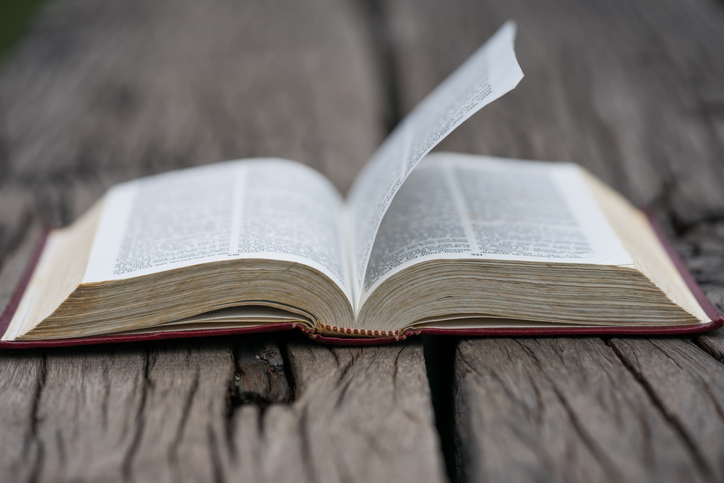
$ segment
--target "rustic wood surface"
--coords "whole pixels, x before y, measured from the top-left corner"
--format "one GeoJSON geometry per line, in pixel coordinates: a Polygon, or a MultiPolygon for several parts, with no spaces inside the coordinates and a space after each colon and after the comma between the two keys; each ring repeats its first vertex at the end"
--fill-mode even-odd
{"type": "MultiPolygon", "coordinates": [[[[275,155],[305,162],[324,172],[343,192],[390,127],[510,17],[519,23],[517,50],[526,77],[519,88],[464,124],[440,148],[457,151],[581,163],[637,203],[652,206],[707,295],[724,310],[724,4],[715,0],[495,1],[387,0],[124,1],[58,0],[49,3],[27,36],[0,66],[0,307],[4,307],[45,225],[70,223],[113,183],[171,169],[241,157],[275,155]]],[[[724,332],[691,338],[423,339],[389,347],[357,349],[323,347],[296,336],[263,336],[0,353],[0,481],[445,481],[721,481],[724,471],[724,332]]]]}
{"type": "MultiPolygon", "coordinates": [[[[525,77],[520,86],[457,130],[440,147],[448,150],[505,156],[579,162],[634,201],[653,208],[703,288],[720,309],[724,308],[724,49],[724,5],[717,1],[695,0],[690,2],[639,0],[534,2],[526,0],[500,2],[392,0],[387,9],[395,61],[399,111],[405,113],[507,18],[514,18],[519,26],[517,49],[525,77]]],[[[691,339],[477,339],[460,341],[452,350],[455,359],[448,372],[454,379],[446,407],[455,416],[447,421],[455,427],[443,441],[458,479],[504,481],[691,481],[724,479],[724,405],[722,389],[724,382],[724,335],[720,332],[691,339]]]]}

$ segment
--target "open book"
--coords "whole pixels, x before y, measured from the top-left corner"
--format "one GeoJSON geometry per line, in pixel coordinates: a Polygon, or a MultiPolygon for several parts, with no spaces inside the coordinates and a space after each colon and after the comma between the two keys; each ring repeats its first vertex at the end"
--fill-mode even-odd
{"type": "Polygon", "coordinates": [[[50,232],[36,262],[0,321],[1,347],[23,347],[299,329],[314,337],[332,342],[375,343],[398,340],[420,332],[470,334],[675,333],[704,331],[722,325],[720,318],[645,215],[577,165],[501,159],[452,153],[429,153],[437,143],[479,109],[515,87],[523,76],[514,54],[515,26],[509,22],[402,121],[359,175],[345,200],[322,175],[299,163],[278,159],[239,160],[176,171],[117,185],[72,226],[50,232]]]}

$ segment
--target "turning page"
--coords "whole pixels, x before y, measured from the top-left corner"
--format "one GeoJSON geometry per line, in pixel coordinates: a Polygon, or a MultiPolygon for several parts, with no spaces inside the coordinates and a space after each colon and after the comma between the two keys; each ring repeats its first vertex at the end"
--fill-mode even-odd
{"type": "Polygon", "coordinates": [[[262,159],[230,162],[188,169],[154,176],[116,186],[107,195],[84,277],[83,283],[123,279],[202,263],[243,258],[258,258],[282,260],[304,264],[319,270],[340,286],[351,299],[350,279],[342,245],[341,226],[342,200],[334,186],[319,173],[299,163],[277,159],[262,159]]]}
{"type": "Polygon", "coordinates": [[[357,178],[350,191],[349,200],[352,223],[354,248],[353,255],[356,297],[361,295],[370,255],[379,226],[395,194],[413,169],[430,150],[458,126],[483,107],[514,88],[523,76],[514,53],[515,23],[507,22],[500,30],[428,96],[395,128],[357,178]]]}

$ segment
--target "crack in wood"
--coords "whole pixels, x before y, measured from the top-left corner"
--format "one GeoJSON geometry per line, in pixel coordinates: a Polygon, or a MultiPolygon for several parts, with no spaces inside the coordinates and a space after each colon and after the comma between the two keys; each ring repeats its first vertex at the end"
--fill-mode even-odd
{"type": "Polygon", "coordinates": [[[283,366],[283,373],[289,390],[289,394],[287,402],[291,404],[296,400],[298,391],[298,376],[295,371],[294,366],[291,361],[288,345],[288,338],[283,338],[279,337],[277,340],[277,347],[282,358],[283,366]]]}
{"type": "Polygon", "coordinates": [[[231,347],[231,355],[234,369],[231,374],[227,386],[227,390],[225,402],[225,433],[226,443],[232,460],[236,460],[237,452],[234,431],[235,427],[234,420],[239,405],[238,400],[238,385],[240,378],[240,365],[236,345],[231,347]]]}
{"type": "Polygon", "coordinates": [[[709,384],[703,384],[703,389],[709,399],[717,414],[720,420],[724,421],[724,411],[713,393],[709,384]]]}
{"type": "Polygon", "coordinates": [[[67,465],[68,459],[64,441],[62,433],[58,428],[55,432],[55,437],[58,456],[59,462],[59,466],[64,469],[67,465]]]}
{"type": "MultiPolygon", "coordinates": [[[[182,440],[187,423],[189,419],[190,413],[199,385],[200,374],[198,365],[196,368],[193,380],[184,400],[181,413],[181,417],[177,426],[175,435],[168,450],[168,455],[169,461],[174,469],[178,472],[177,481],[181,481],[183,476],[179,465],[178,454],[178,448],[182,440]]],[[[190,353],[191,349],[189,349],[189,357],[190,353]]]]}
{"type": "MultiPolygon", "coordinates": [[[[346,348],[345,350],[351,355],[350,359],[340,368],[338,376],[338,383],[341,383],[355,364],[362,353],[362,349],[358,348],[346,348]]],[[[343,349],[335,348],[330,348],[330,351],[336,356],[336,351],[343,349]]]]}
{"type": "Polygon", "coordinates": [[[428,382],[430,389],[436,431],[441,444],[446,475],[451,483],[463,482],[463,470],[461,462],[461,442],[456,430],[455,405],[454,399],[457,383],[455,373],[455,355],[458,342],[458,337],[439,337],[426,335],[422,336],[423,354],[428,382]]]}
{"type": "Polygon", "coordinates": [[[690,341],[704,352],[708,354],[713,358],[720,362],[720,363],[724,364],[724,354],[720,351],[716,349],[713,345],[708,342],[702,336],[697,336],[690,341]]]}
{"type": "Polygon", "coordinates": [[[108,364],[106,360],[103,360],[103,366],[102,377],[105,382],[103,391],[104,391],[101,403],[101,426],[104,432],[108,429],[108,410],[111,387],[108,364]]]}
{"type": "Polygon", "coordinates": [[[143,346],[144,353],[143,362],[143,376],[140,385],[141,396],[136,413],[134,424],[135,427],[132,439],[124,455],[121,465],[121,475],[124,482],[130,482],[134,480],[132,472],[132,468],[135,457],[139,448],[145,425],[145,413],[148,394],[152,386],[150,378],[150,371],[153,364],[148,346],[143,346]]]}
{"type": "Polygon", "coordinates": [[[215,433],[211,425],[207,425],[207,434],[209,457],[211,464],[212,477],[211,480],[215,483],[223,483],[225,480],[223,476],[224,474],[221,461],[219,454],[220,449],[219,449],[215,433]]]}
{"type": "Polygon", "coordinates": [[[43,390],[44,388],[47,375],[47,360],[45,351],[42,351],[40,361],[40,366],[32,401],[30,423],[30,427],[25,439],[22,453],[25,458],[28,454],[29,448],[32,442],[37,441],[37,432],[39,420],[38,413],[43,390]]]}
{"type": "Polygon", "coordinates": [[[28,459],[31,446],[35,446],[35,459],[32,466],[32,470],[28,478],[28,483],[35,483],[38,481],[42,471],[44,459],[44,444],[38,437],[38,431],[39,419],[38,414],[43,391],[46,383],[47,371],[47,360],[45,351],[43,351],[40,361],[40,367],[32,402],[31,414],[29,431],[24,442],[22,451],[23,459],[28,459]]]}
{"type": "Polygon", "coordinates": [[[296,395],[296,385],[294,367],[290,361],[285,337],[262,336],[240,339],[231,348],[233,364],[233,370],[227,383],[224,417],[225,437],[232,461],[236,461],[238,456],[236,427],[238,415],[241,408],[247,406],[255,407],[256,428],[259,438],[263,439],[265,431],[265,419],[271,405],[278,404],[289,406],[294,402],[296,395]]]}
{"type": "Polygon", "coordinates": [[[397,353],[394,360],[394,367],[392,377],[393,383],[393,387],[397,389],[397,376],[399,369],[399,360],[402,353],[405,349],[408,346],[404,345],[403,345],[397,353]]]}
{"type": "Polygon", "coordinates": [[[607,346],[610,347],[623,366],[627,369],[644,390],[652,403],[657,409],[682,440],[689,453],[704,474],[707,479],[713,478],[713,472],[706,459],[699,449],[694,440],[688,433],[677,417],[669,412],[663,402],[658,396],[655,390],[643,376],[625,356],[619,347],[617,347],[613,339],[602,339],[607,346]]]}
{"type": "Polygon", "coordinates": [[[312,440],[309,433],[309,425],[308,421],[309,413],[309,409],[307,405],[303,405],[300,410],[298,422],[298,428],[301,440],[301,446],[303,469],[307,477],[307,480],[311,482],[318,481],[317,472],[315,468],[312,452],[312,440]]]}
{"type": "MultiPolygon", "coordinates": [[[[618,469],[615,464],[598,445],[595,437],[589,434],[584,428],[581,422],[575,412],[571,407],[566,397],[562,394],[555,381],[548,374],[536,353],[524,344],[518,339],[510,339],[515,341],[531,359],[536,365],[540,374],[544,375],[549,384],[552,391],[555,395],[568,416],[571,426],[584,444],[606,472],[611,481],[624,481],[623,476],[618,469]]],[[[563,355],[558,351],[553,351],[564,363],[563,355]]]]}
{"type": "Polygon", "coordinates": [[[355,382],[354,378],[350,378],[343,382],[343,384],[340,380],[341,385],[341,389],[337,395],[333,408],[336,411],[340,409],[343,405],[347,392],[351,385],[355,382]]]}

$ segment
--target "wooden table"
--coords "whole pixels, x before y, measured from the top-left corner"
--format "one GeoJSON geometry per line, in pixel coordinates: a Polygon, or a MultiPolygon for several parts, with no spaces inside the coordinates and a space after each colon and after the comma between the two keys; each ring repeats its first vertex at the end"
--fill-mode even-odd
{"type": "MultiPolygon", "coordinates": [[[[0,307],[4,307],[45,225],[70,223],[114,183],[176,168],[244,157],[273,155],[305,162],[326,174],[343,191],[393,125],[509,17],[519,21],[517,52],[526,77],[517,90],[485,109],[442,144],[448,150],[534,159],[578,161],[638,204],[651,206],[709,297],[724,310],[724,4],[716,0],[505,0],[377,0],[121,1],[61,0],[50,3],[27,37],[6,60],[0,72],[0,307]]],[[[412,481],[703,481],[724,479],[724,333],[690,338],[419,339],[380,348],[329,348],[296,336],[246,337],[0,353],[0,481],[412,481]]]]}

